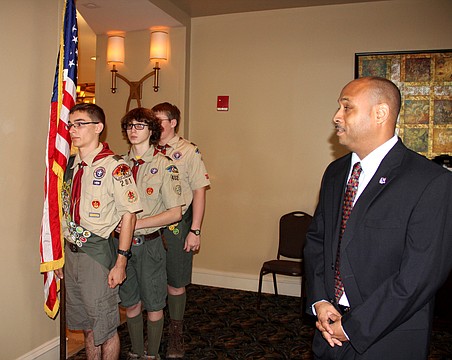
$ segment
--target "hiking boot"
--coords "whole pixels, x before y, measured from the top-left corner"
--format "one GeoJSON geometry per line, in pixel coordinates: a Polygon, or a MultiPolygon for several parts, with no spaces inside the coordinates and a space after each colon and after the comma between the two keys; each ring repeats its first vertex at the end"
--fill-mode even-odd
{"type": "Polygon", "coordinates": [[[183,320],[172,320],[171,318],[169,328],[169,338],[167,351],[166,358],[174,359],[175,358],[183,358],[185,353],[184,349],[183,330],[183,320]]]}
{"type": "Polygon", "coordinates": [[[142,356],[141,359],[146,360],[161,360],[160,356],[159,355],[153,356],[148,355],[145,353],[146,354],[142,356]]]}
{"type": "Polygon", "coordinates": [[[127,359],[128,360],[142,359],[141,358],[141,356],[132,352],[128,352],[127,359]]]}

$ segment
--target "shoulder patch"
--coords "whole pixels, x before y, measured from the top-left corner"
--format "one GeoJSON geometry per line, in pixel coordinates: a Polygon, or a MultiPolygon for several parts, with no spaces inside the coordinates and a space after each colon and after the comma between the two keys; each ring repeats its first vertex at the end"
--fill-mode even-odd
{"type": "Polygon", "coordinates": [[[133,175],[132,174],[130,167],[126,164],[121,164],[117,166],[116,166],[112,173],[114,179],[119,181],[126,178],[128,178],[133,175]]]}

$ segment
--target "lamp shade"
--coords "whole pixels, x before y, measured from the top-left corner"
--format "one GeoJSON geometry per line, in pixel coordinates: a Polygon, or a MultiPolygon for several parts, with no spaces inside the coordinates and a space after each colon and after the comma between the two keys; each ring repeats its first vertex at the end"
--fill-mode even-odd
{"type": "Polygon", "coordinates": [[[120,36],[111,36],[108,38],[107,49],[107,62],[110,63],[124,63],[124,37],[120,36]]]}
{"type": "Polygon", "coordinates": [[[168,33],[163,31],[152,31],[151,33],[150,50],[150,60],[157,59],[161,59],[166,60],[167,58],[167,49],[168,37],[168,33]]]}

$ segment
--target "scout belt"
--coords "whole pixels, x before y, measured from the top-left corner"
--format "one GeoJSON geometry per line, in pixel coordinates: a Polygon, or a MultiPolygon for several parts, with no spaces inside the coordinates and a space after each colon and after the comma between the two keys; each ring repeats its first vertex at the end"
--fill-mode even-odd
{"type": "Polygon", "coordinates": [[[160,230],[155,231],[152,233],[144,235],[139,235],[133,236],[132,241],[132,246],[138,246],[142,245],[145,241],[150,241],[163,236],[163,232],[162,229],[158,229],[160,230]]]}

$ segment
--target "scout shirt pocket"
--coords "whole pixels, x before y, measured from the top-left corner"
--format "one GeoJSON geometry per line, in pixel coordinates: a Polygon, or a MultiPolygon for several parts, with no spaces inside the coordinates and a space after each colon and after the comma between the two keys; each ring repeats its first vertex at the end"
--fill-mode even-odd
{"type": "Polygon", "coordinates": [[[171,155],[171,159],[173,164],[177,167],[179,173],[179,177],[180,181],[186,184],[189,184],[189,167],[187,154],[182,155],[182,153],[177,151],[171,155]]]}
{"type": "Polygon", "coordinates": [[[92,177],[90,177],[90,186],[88,187],[88,191],[84,191],[83,195],[85,202],[84,209],[86,209],[86,215],[90,218],[100,218],[104,211],[102,210],[108,208],[108,203],[113,201],[112,197],[108,195],[107,187],[109,187],[104,183],[109,180],[106,175],[107,170],[101,166],[96,166],[92,172],[92,177]]]}
{"type": "Polygon", "coordinates": [[[137,184],[138,190],[141,197],[146,201],[158,201],[160,192],[162,187],[163,169],[159,167],[153,167],[148,170],[144,176],[138,179],[137,184]]]}

